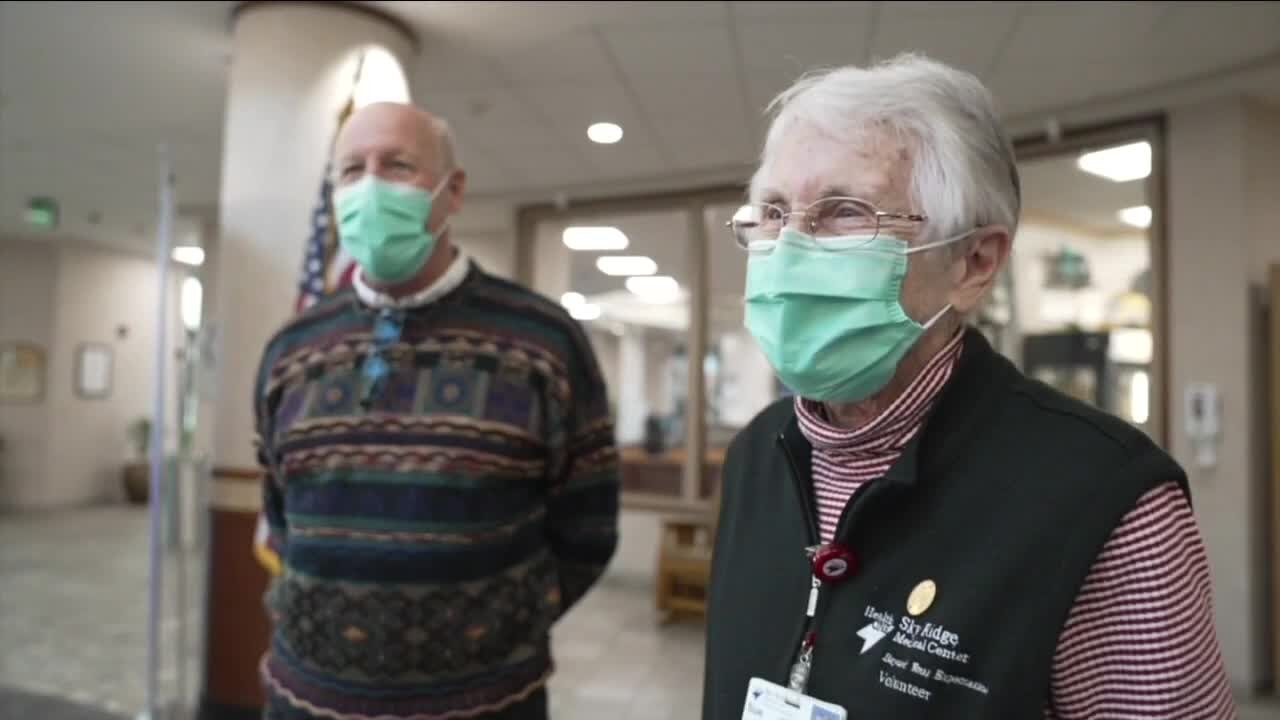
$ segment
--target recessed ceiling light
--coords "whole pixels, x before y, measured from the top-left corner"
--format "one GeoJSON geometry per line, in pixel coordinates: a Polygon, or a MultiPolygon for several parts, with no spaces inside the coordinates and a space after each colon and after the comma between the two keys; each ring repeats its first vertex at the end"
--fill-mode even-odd
{"type": "Polygon", "coordinates": [[[653,275],[657,270],[656,262],[647,256],[605,256],[597,259],[597,267],[602,273],[612,276],[644,276],[653,275]]]}
{"type": "Polygon", "coordinates": [[[1149,228],[1152,218],[1152,209],[1148,206],[1136,206],[1123,209],[1117,212],[1118,217],[1122,222],[1135,227],[1144,229],[1149,228]]]}
{"type": "Polygon", "coordinates": [[[679,299],[680,289],[676,280],[670,276],[636,276],[627,278],[625,285],[628,290],[639,297],[642,301],[656,303],[670,303],[679,299]]]}
{"type": "Polygon", "coordinates": [[[607,122],[594,123],[588,128],[587,133],[590,140],[599,144],[613,144],[619,142],[623,136],[623,131],[620,125],[607,122]]]}
{"type": "Polygon", "coordinates": [[[205,253],[202,248],[193,246],[182,246],[173,248],[171,255],[172,259],[177,262],[193,266],[201,266],[205,259],[205,253]]]}
{"type": "Polygon", "coordinates": [[[1146,140],[1083,154],[1078,158],[1077,165],[1082,171],[1109,179],[1115,182],[1125,182],[1149,177],[1151,170],[1151,146],[1146,140]]]}
{"type": "Polygon", "coordinates": [[[580,293],[571,291],[563,294],[561,298],[561,303],[564,308],[572,308],[576,306],[583,305],[586,301],[585,297],[580,293]]]}
{"type": "Polygon", "coordinates": [[[578,226],[566,228],[562,235],[563,242],[570,250],[587,251],[614,251],[626,249],[629,243],[627,236],[615,227],[586,227],[578,226]]]}
{"type": "Polygon", "coordinates": [[[578,320],[587,321],[598,319],[602,313],[601,309],[597,304],[583,303],[569,308],[570,314],[573,318],[578,320]]]}

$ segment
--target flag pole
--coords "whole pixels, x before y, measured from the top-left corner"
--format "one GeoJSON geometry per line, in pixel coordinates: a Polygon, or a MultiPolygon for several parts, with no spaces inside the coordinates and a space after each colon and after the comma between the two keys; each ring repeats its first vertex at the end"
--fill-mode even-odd
{"type": "Polygon", "coordinates": [[[156,341],[153,374],[153,417],[150,442],[149,545],[149,582],[145,718],[157,720],[159,707],[158,669],[161,659],[160,647],[161,617],[163,610],[163,546],[163,513],[165,486],[165,388],[169,297],[168,288],[169,255],[171,251],[174,204],[174,181],[171,157],[167,146],[161,144],[158,149],[160,182],[159,187],[159,209],[155,246],[158,280],[156,307],[156,341]]]}

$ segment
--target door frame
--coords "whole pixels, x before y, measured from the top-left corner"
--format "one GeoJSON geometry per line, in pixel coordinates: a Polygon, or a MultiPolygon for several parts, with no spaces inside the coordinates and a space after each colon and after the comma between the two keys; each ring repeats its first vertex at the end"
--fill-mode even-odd
{"type": "Polygon", "coordinates": [[[1152,212],[1152,221],[1147,231],[1151,279],[1150,298],[1152,305],[1151,331],[1153,344],[1150,391],[1151,400],[1150,431],[1152,438],[1164,448],[1170,448],[1170,387],[1168,358],[1169,332],[1169,313],[1167,213],[1167,119],[1164,112],[1130,117],[1016,137],[1013,142],[1017,163],[1079,153],[1125,143],[1146,140],[1152,147],[1151,174],[1145,179],[1145,195],[1152,212]]]}

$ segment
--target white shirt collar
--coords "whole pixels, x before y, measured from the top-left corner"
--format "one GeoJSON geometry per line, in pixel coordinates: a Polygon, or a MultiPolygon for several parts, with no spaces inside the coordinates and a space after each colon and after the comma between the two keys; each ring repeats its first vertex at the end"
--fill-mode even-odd
{"type": "Polygon", "coordinates": [[[466,278],[470,269],[470,258],[460,247],[454,246],[455,255],[445,272],[431,284],[414,294],[399,298],[394,298],[367,285],[359,268],[353,275],[353,285],[358,296],[362,303],[373,308],[407,309],[424,306],[437,300],[451,292],[461,285],[466,278]]]}

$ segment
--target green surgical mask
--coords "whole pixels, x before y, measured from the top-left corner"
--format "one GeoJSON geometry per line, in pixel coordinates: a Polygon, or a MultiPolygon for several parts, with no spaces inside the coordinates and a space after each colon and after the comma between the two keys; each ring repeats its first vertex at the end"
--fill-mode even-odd
{"type": "Polygon", "coordinates": [[[824,238],[822,248],[810,236],[787,227],[769,253],[752,253],[747,264],[745,323],[783,383],[794,392],[813,401],[850,402],[866,399],[886,386],[903,357],[926,330],[951,308],[948,304],[923,325],[908,317],[899,300],[910,254],[958,241],[969,234],[909,249],[906,242],[893,236],[824,238]]]}
{"type": "Polygon", "coordinates": [[[360,181],[336,191],[334,197],[337,214],[339,240],[344,250],[354,259],[369,278],[382,283],[395,283],[409,279],[425,265],[435,248],[437,235],[427,229],[433,202],[448,178],[430,193],[416,186],[385,181],[373,175],[365,175],[360,181]]]}

